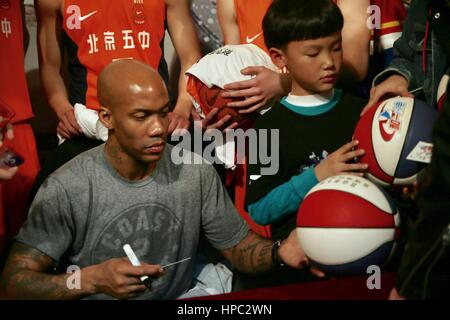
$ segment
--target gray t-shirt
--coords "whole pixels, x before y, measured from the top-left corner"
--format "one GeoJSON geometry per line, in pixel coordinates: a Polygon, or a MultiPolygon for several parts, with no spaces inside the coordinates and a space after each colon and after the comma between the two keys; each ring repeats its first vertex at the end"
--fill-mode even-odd
{"type": "MultiPolygon", "coordinates": [[[[104,144],[84,153],[67,163],[50,176],[41,187],[30,209],[29,217],[15,240],[36,248],[57,261],[66,260],[71,264],[81,268],[100,263],[111,258],[124,257],[123,245],[129,243],[141,261],[152,264],[165,264],[192,257],[190,261],[168,269],[165,275],[153,282],[151,291],[147,290],[139,299],[174,299],[189,289],[192,278],[194,260],[198,245],[201,227],[207,238],[214,247],[221,250],[235,246],[248,234],[248,227],[235,209],[213,167],[207,164],[175,165],[170,159],[171,146],[167,146],[162,157],[151,177],[137,182],[128,181],[119,175],[107,161],[104,155],[104,144]]],[[[104,295],[96,295],[89,298],[112,298],[104,295]]]]}

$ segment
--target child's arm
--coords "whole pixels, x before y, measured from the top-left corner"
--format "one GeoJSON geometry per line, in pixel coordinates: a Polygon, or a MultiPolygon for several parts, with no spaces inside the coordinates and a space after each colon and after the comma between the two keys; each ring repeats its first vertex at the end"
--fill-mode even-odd
{"type": "Polygon", "coordinates": [[[247,206],[248,211],[255,222],[261,225],[267,225],[277,221],[284,216],[291,213],[296,212],[301,202],[310,189],[315,186],[318,182],[314,172],[314,168],[311,168],[306,171],[291,178],[290,180],[274,189],[265,196],[256,202],[247,206]]]}
{"type": "Polygon", "coordinates": [[[306,195],[317,183],[329,177],[341,174],[350,174],[363,175],[362,171],[368,168],[368,164],[354,163],[346,163],[356,158],[362,156],[365,150],[361,149],[355,151],[351,150],[358,145],[358,141],[353,141],[346,144],[331,154],[317,166],[291,178],[289,181],[275,188],[266,195],[257,201],[248,205],[247,209],[254,221],[259,224],[264,225],[270,224],[287,215],[296,211],[306,195]]]}

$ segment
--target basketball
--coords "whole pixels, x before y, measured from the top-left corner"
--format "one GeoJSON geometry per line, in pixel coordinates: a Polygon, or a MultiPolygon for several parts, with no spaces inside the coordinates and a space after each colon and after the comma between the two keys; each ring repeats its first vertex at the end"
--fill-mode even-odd
{"type": "Polygon", "coordinates": [[[411,186],[416,180],[418,175],[431,160],[432,142],[432,129],[438,114],[436,110],[422,101],[417,99],[401,97],[394,97],[381,102],[375,105],[362,116],[357,125],[354,132],[354,139],[359,140],[359,147],[365,149],[365,155],[360,158],[360,162],[369,164],[367,176],[370,180],[383,186],[411,186]]]}
{"type": "Polygon", "coordinates": [[[365,274],[368,267],[373,265],[381,267],[386,263],[394,250],[396,242],[399,238],[399,212],[390,197],[380,188],[370,181],[362,177],[347,175],[340,175],[326,179],[314,187],[306,196],[298,210],[297,219],[297,235],[306,255],[314,265],[327,273],[338,275],[348,275],[365,274]]]}
{"type": "Polygon", "coordinates": [[[213,123],[230,114],[231,118],[226,124],[230,124],[234,122],[238,122],[238,127],[245,127],[247,123],[252,122],[256,119],[256,113],[246,114],[240,114],[238,109],[227,107],[227,103],[232,101],[235,99],[228,98],[224,98],[220,95],[224,90],[217,86],[213,86],[210,88],[197,78],[193,76],[189,76],[188,84],[188,88],[196,87],[194,90],[190,89],[192,96],[196,96],[194,100],[198,105],[205,116],[208,115],[211,110],[215,108],[220,110],[212,120],[213,123]]]}
{"type": "Polygon", "coordinates": [[[220,110],[217,115],[210,123],[216,122],[227,115],[233,117],[225,125],[229,125],[233,122],[238,122],[238,127],[246,129],[251,126],[256,118],[265,111],[270,108],[269,104],[252,113],[239,113],[240,108],[230,108],[225,105],[234,99],[222,99],[221,93],[225,85],[236,82],[248,80],[252,79],[253,75],[244,75],[241,71],[248,67],[261,66],[278,73],[277,67],[272,62],[270,58],[266,52],[260,48],[252,44],[243,44],[241,45],[226,45],[204,56],[196,63],[188,69],[185,73],[187,80],[187,91],[190,95],[196,110],[201,117],[205,117],[215,107],[220,110]]]}

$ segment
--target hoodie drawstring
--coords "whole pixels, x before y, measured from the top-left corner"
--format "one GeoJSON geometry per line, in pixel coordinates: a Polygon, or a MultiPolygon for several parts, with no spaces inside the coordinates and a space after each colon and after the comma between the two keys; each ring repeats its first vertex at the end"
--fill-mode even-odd
{"type": "MultiPolygon", "coordinates": [[[[426,52],[427,44],[429,33],[429,20],[427,16],[425,35],[423,43],[422,62],[422,68],[424,75],[426,72],[426,52]]],[[[432,12],[432,8],[430,7],[429,9],[428,16],[430,16],[432,12]]]]}

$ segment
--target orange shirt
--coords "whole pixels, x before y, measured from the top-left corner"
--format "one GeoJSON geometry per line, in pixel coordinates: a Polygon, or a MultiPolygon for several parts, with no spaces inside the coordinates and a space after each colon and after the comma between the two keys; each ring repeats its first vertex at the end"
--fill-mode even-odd
{"type": "MultiPolygon", "coordinates": [[[[240,33],[240,44],[252,43],[269,53],[264,41],[264,38],[262,28],[262,22],[267,11],[273,0],[234,0],[236,16],[240,33]]],[[[337,0],[332,0],[335,4],[337,0]]]]}
{"type": "Polygon", "coordinates": [[[29,98],[28,90],[25,76],[24,61],[23,27],[20,1],[16,0],[4,0],[0,2],[0,99],[16,112],[16,116],[12,119],[12,123],[18,123],[32,118],[33,114],[29,98]]]}
{"type": "Polygon", "coordinates": [[[240,33],[240,41],[242,44],[251,43],[255,44],[268,53],[268,50],[264,42],[264,38],[262,28],[262,21],[272,1],[273,0],[234,0],[236,16],[240,33]]]}
{"type": "Polygon", "coordinates": [[[66,36],[67,45],[69,52],[69,71],[71,75],[70,94],[71,103],[84,103],[88,108],[98,110],[99,106],[97,99],[97,79],[99,74],[104,67],[115,60],[131,58],[139,60],[148,64],[158,70],[164,62],[163,49],[165,29],[165,0],[65,0],[63,26],[66,36]]]}

